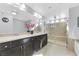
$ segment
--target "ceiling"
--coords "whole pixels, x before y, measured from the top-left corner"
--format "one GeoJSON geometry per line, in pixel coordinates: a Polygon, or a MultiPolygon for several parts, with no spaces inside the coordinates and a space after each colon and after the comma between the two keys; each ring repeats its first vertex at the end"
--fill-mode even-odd
{"type": "MultiPolygon", "coordinates": [[[[16,14],[17,13],[14,17],[14,18],[21,19],[23,21],[28,21],[26,20],[31,19],[36,20],[34,19],[38,20],[36,19],[38,18],[34,17],[34,12],[36,12],[43,16],[48,17],[48,19],[54,16],[59,16],[61,14],[66,14],[64,15],[68,16],[68,9],[72,7],[78,6],[79,4],[79,3],[24,3],[26,7],[25,11],[20,10],[19,8],[15,7],[12,5],[10,5],[6,3],[5,4],[1,3],[3,4],[0,4],[0,13],[1,11],[1,10],[7,12],[11,12],[16,10],[16,14]]],[[[14,5],[15,5],[15,4],[14,3],[14,5]]]]}
{"type": "Polygon", "coordinates": [[[27,5],[37,12],[41,15],[47,17],[56,16],[62,14],[60,13],[65,13],[63,14],[68,15],[68,9],[72,7],[78,6],[79,4],[79,3],[27,3],[27,5]]]}
{"type": "Polygon", "coordinates": [[[18,8],[19,7],[13,7],[15,6],[5,3],[0,3],[0,11],[1,15],[3,13],[9,13],[14,17],[12,18],[17,19],[22,21],[26,21],[30,19],[34,19],[32,20],[38,19],[32,15],[27,11],[23,11],[18,8]],[[17,15],[13,15],[12,12],[15,12],[16,14],[17,15]]]}

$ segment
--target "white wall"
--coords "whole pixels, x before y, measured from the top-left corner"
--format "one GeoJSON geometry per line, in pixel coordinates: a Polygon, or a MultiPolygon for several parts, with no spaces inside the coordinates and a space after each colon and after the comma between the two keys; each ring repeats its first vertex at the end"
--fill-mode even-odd
{"type": "Polygon", "coordinates": [[[15,33],[24,32],[25,28],[24,30],[24,23],[22,22],[20,22],[20,20],[24,20],[23,21],[27,20],[27,16],[25,19],[25,15],[24,12],[21,11],[17,8],[15,8],[5,3],[3,4],[0,3],[0,34],[2,33],[7,34],[11,34],[15,33]],[[9,22],[7,23],[2,22],[2,19],[1,18],[4,17],[4,16],[9,18],[9,22]],[[13,11],[16,10],[17,15],[13,16],[11,13],[11,11],[13,11]],[[13,21],[14,18],[15,18],[17,19],[13,21]],[[19,21],[16,20],[18,19],[19,21]]]}
{"type": "Polygon", "coordinates": [[[13,21],[13,29],[14,33],[24,33],[26,30],[25,26],[25,22],[15,19],[13,21]]]}
{"type": "Polygon", "coordinates": [[[22,33],[26,31],[25,24],[25,22],[20,20],[14,19],[13,19],[12,15],[11,15],[7,13],[4,13],[0,15],[0,34],[3,34],[1,33],[5,34],[9,34],[18,33],[22,33]],[[4,16],[9,18],[9,22],[8,23],[4,23],[1,18],[4,17],[4,16]]]}
{"type": "Polygon", "coordinates": [[[79,6],[71,8],[69,10],[69,16],[70,20],[68,21],[69,33],[68,31],[69,38],[75,39],[79,39],[79,27],[77,27],[77,17],[79,17],[79,6]]]}
{"type": "Polygon", "coordinates": [[[13,27],[13,23],[12,16],[10,14],[6,13],[2,13],[1,15],[0,13],[0,33],[6,33],[11,34],[13,32],[13,28],[12,25],[13,27]],[[8,18],[9,18],[9,22],[8,23],[4,23],[2,20],[2,16],[3,18],[4,16],[8,18]]]}
{"type": "Polygon", "coordinates": [[[18,8],[10,5],[6,3],[0,3],[0,34],[3,33],[8,33],[6,34],[13,33],[21,33],[25,31],[24,25],[25,26],[23,21],[26,21],[30,19],[35,20],[37,20],[34,16],[30,14],[26,11],[26,12],[21,10],[18,8]],[[7,23],[3,23],[1,19],[1,17],[4,17],[2,16],[6,16],[11,20],[7,23]],[[16,15],[12,15],[11,12],[14,11],[16,10],[16,15]],[[12,20],[15,19],[14,21],[12,20]]]}

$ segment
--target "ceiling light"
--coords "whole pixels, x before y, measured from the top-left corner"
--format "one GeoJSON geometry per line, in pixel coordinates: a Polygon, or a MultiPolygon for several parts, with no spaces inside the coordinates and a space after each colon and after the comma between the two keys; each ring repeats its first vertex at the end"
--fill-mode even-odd
{"type": "Polygon", "coordinates": [[[60,21],[58,20],[54,21],[57,23],[60,21]]]}
{"type": "Polygon", "coordinates": [[[54,21],[51,21],[51,23],[54,23],[54,21]]]}
{"type": "Polygon", "coordinates": [[[62,13],[60,16],[60,18],[65,18],[66,17],[65,14],[62,13]]]}
{"type": "Polygon", "coordinates": [[[14,11],[12,11],[11,14],[16,15],[16,12],[14,11]]]}
{"type": "Polygon", "coordinates": [[[38,16],[38,14],[36,13],[34,13],[34,16],[38,16]]]}
{"type": "Polygon", "coordinates": [[[60,22],[65,22],[65,20],[63,19],[61,19],[60,22]]]}
{"type": "Polygon", "coordinates": [[[11,13],[14,15],[16,15],[16,13],[14,12],[11,13]]]}
{"type": "Polygon", "coordinates": [[[35,12],[34,15],[34,16],[38,18],[42,18],[42,16],[35,12]]]}
{"type": "Polygon", "coordinates": [[[25,5],[23,4],[19,7],[21,11],[22,10],[25,11],[25,5]]]}

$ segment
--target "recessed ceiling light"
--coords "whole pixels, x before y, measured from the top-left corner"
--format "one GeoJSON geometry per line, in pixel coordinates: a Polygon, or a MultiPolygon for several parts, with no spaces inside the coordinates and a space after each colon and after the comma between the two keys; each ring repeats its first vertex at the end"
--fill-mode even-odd
{"type": "Polygon", "coordinates": [[[12,11],[11,14],[16,15],[16,12],[14,11],[12,11]]]}
{"type": "Polygon", "coordinates": [[[34,15],[34,16],[38,18],[42,18],[42,16],[35,12],[34,15]]]}
{"type": "Polygon", "coordinates": [[[25,11],[25,5],[23,4],[19,7],[21,11],[22,10],[25,11]]]}

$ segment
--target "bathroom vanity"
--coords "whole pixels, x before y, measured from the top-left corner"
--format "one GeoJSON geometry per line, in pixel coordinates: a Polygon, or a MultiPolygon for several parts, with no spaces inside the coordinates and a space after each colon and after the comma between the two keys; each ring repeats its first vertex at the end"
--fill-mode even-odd
{"type": "Polygon", "coordinates": [[[47,45],[47,33],[37,33],[39,34],[26,35],[26,34],[14,36],[2,37],[0,37],[0,56],[29,56],[34,55],[32,54],[36,51],[39,51],[41,49],[45,46],[47,45]]]}

